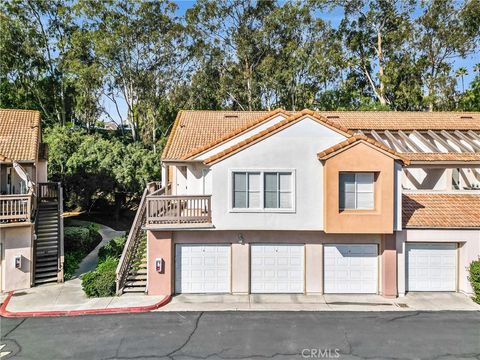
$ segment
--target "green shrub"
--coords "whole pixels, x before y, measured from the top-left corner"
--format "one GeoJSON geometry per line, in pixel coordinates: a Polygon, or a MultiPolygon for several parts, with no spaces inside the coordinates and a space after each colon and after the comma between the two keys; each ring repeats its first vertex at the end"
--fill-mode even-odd
{"type": "Polygon", "coordinates": [[[480,259],[477,260],[472,262],[469,267],[469,277],[468,277],[473,289],[474,293],[474,295],[473,300],[478,303],[480,304],[480,259]]]}
{"type": "Polygon", "coordinates": [[[74,251],[65,252],[64,257],[64,279],[67,280],[71,279],[73,275],[78,267],[80,263],[85,256],[84,252],[80,250],[72,250],[74,251]]]}
{"type": "Polygon", "coordinates": [[[64,279],[67,280],[71,279],[75,271],[84,257],[90,253],[98,244],[102,238],[98,231],[99,227],[98,224],[90,223],[85,225],[71,226],[66,226],[64,229],[64,249],[65,253],[64,270],[64,279]]]}
{"type": "Polygon", "coordinates": [[[98,258],[99,256],[99,263],[103,262],[104,261],[109,257],[118,259],[121,255],[126,241],[126,236],[119,236],[121,237],[116,237],[104,246],[99,249],[98,258]]]}
{"type": "Polygon", "coordinates": [[[84,274],[82,278],[82,288],[88,297],[106,297],[115,295],[115,290],[116,268],[118,264],[118,259],[109,257],[97,266],[96,270],[84,274]]]}
{"type": "Polygon", "coordinates": [[[86,244],[90,242],[90,232],[88,228],[82,227],[73,227],[64,227],[64,237],[65,251],[69,251],[82,250],[84,249],[86,244]]]}

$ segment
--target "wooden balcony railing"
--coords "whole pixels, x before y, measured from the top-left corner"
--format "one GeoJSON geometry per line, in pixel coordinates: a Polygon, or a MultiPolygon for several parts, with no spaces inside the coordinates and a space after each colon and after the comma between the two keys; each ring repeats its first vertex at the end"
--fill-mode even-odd
{"type": "Polygon", "coordinates": [[[153,225],[200,224],[209,224],[212,222],[211,213],[211,195],[152,195],[147,197],[147,227],[153,225]]]}
{"type": "Polygon", "coordinates": [[[54,202],[58,201],[59,197],[59,191],[61,187],[60,183],[54,182],[46,182],[44,183],[39,183],[38,186],[38,198],[42,201],[54,201],[54,202]]]}
{"type": "Polygon", "coordinates": [[[13,222],[30,221],[32,214],[32,195],[28,194],[16,194],[12,195],[0,195],[0,222],[13,222]]]}

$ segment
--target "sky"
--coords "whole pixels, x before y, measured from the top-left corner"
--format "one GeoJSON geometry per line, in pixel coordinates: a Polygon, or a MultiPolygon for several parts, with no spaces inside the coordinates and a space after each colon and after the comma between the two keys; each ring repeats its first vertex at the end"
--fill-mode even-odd
{"type": "MultiPolygon", "coordinates": [[[[480,54],[476,53],[464,59],[458,58],[454,60],[454,71],[461,67],[467,68],[468,73],[464,78],[465,88],[468,88],[470,83],[474,77],[473,66],[480,62],[480,54]]],[[[343,17],[343,11],[339,8],[334,8],[331,12],[325,13],[319,13],[322,18],[327,22],[330,22],[333,27],[337,27],[343,17]]],[[[121,122],[114,105],[111,101],[104,97],[103,100],[103,104],[106,110],[117,123],[121,122]]],[[[173,1],[178,5],[177,14],[179,16],[183,16],[187,10],[195,4],[195,1],[188,1],[173,1]]],[[[125,102],[118,98],[119,108],[123,118],[126,118],[127,107],[125,102]]],[[[457,89],[461,91],[461,83],[459,80],[457,84],[457,89]]],[[[415,17],[420,15],[420,8],[414,13],[415,17]]]]}

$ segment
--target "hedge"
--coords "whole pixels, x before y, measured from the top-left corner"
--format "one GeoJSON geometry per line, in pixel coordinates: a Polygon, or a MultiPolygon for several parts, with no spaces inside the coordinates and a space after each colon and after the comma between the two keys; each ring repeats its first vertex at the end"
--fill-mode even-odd
{"type": "Polygon", "coordinates": [[[98,231],[99,227],[98,224],[90,223],[88,224],[75,226],[75,225],[65,227],[64,230],[64,279],[67,280],[71,279],[83,258],[87,255],[98,245],[102,238],[98,231]]]}
{"type": "Polygon", "coordinates": [[[473,300],[478,303],[480,304],[480,258],[479,260],[473,261],[472,262],[469,267],[469,277],[468,277],[473,289],[474,293],[473,300]]]}
{"type": "Polygon", "coordinates": [[[95,270],[85,273],[82,277],[82,287],[85,293],[89,297],[106,297],[115,295],[116,286],[115,282],[116,276],[116,268],[118,264],[118,259],[109,257],[100,263],[95,270]]]}
{"type": "Polygon", "coordinates": [[[126,237],[124,236],[118,236],[120,237],[116,237],[109,242],[104,246],[99,249],[98,258],[99,256],[99,263],[103,262],[104,261],[109,257],[116,258],[116,259],[120,258],[121,255],[126,241],[126,237]]]}

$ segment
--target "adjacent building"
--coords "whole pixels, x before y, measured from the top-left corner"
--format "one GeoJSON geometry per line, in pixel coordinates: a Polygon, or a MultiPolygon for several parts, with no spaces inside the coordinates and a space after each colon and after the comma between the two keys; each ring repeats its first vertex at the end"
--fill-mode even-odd
{"type": "Polygon", "coordinates": [[[402,296],[408,291],[446,291],[472,293],[467,271],[468,264],[480,256],[480,113],[427,112],[328,112],[307,110],[292,112],[279,109],[271,112],[201,111],[182,111],[178,114],[162,156],[162,187],[152,183],[146,190],[117,272],[117,291],[145,291],[149,294],[200,293],[295,293],[318,294],[329,293],[380,294],[386,297],[402,296]],[[147,232],[146,246],[142,244],[141,228],[147,232]]]}
{"type": "Polygon", "coordinates": [[[8,291],[22,289],[41,283],[63,281],[63,243],[62,212],[62,191],[59,183],[47,183],[47,147],[42,141],[40,115],[38,111],[0,109],[0,261],[0,291],[8,291]],[[16,162],[33,183],[33,188],[29,188],[28,183],[23,179],[14,165],[16,162]]]}

